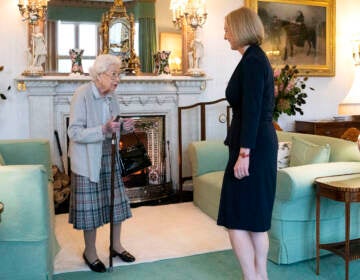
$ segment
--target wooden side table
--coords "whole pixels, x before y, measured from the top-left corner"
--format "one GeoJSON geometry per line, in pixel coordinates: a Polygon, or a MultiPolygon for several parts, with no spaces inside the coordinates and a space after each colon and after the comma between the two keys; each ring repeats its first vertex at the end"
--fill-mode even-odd
{"type": "Polygon", "coordinates": [[[311,134],[328,136],[333,137],[340,138],[345,131],[349,128],[354,127],[360,130],[360,121],[358,120],[339,121],[331,120],[321,120],[317,121],[295,121],[295,131],[297,132],[311,134]]]}
{"type": "Polygon", "coordinates": [[[360,202],[360,173],[357,174],[344,175],[325,177],[319,178],[315,180],[317,190],[316,193],[316,274],[319,275],[320,249],[328,250],[342,257],[345,261],[345,279],[348,280],[349,276],[349,262],[360,258],[360,238],[356,239],[350,240],[350,202],[360,202]],[[320,243],[320,197],[325,197],[336,201],[345,202],[345,241],[341,242],[331,243],[324,244],[320,243]]]}

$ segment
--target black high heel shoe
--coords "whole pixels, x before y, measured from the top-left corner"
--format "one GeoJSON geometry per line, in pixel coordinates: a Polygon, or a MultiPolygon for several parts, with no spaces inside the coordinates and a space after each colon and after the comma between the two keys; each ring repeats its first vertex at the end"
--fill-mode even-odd
{"type": "Polygon", "coordinates": [[[129,251],[124,250],[124,251],[120,253],[114,250],[111,251],[111,256],[114,257],[118,256],[122,261],[127,262],[133,262],[135,261],[135,257],[128,252],[129,251]]]}
{"type": "Polygon", "coordinates": [[[106,272],[106,268],[104,264],[98,259],[97,259],[92,263],[89,262],[86,257],[84,252],[83,256],[83,260],[84,258],[85,262],[92,271],[101,273],[106,272]]]}

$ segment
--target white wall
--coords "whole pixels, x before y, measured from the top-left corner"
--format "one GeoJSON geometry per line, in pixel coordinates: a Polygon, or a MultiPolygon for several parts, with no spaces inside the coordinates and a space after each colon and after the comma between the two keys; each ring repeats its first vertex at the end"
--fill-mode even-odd
{"type": "MultiPolygon", "coordinates": [[[[337,114],[337,107],[350,89],[354,75],[354,67],[351,56],[350,38],[352,34],[359,32],[360,22],[359,16],[360,12],[360,0],[338,0],[336,10],[336,77],[311,77],[307,83],[314,88],[315,92],[310,92],[306,103],[303,107],[305,116],[296,115],[295,117],[281,116],[279,120],[280,125],[286,130],[291,130],[295,119],[309,120],[330,118],[337,114]]],[[[28,114],[26,93],[16,91],[13,81],[25,69],[26,25],[22,21],[17,8],[17,0],[1,0],[0,7],[2,14],[0,18],[0,35],[2,39],[0,46],[0,65],[5,65],[5,70],[0,73],[0,89],[4,89],[11,83],[12,91],[7,94],[8,100],[0,102],[0,139],[23,138],[28,136],[28,114]]],[[[223,19],[228,12],[242,5],[244,1],[238,0],[227,0],[221,1],[207,0],[208,20],[199,33],[205,47],[205,56],[200,65],[212,79],[208,81],[206,90],[201,96],[181,98],[180,105],[187,105],[194,102],[214,100],[223,97],[227,82],[240,57],[238,53],[231,51],[227,42],[223,40],[223,19]]],[[[210,133],[215,136],[217,132],[214,128],[210,133]]]]}
{"type": "Polygon", "coordinates": [[[0,100],[0,139],[28,137],[28,118],[27,97],[21,93],[16,93],[13,81],[16,76],[20,75],[26,64],[25,61],[25,56],[26,38],[27,34],[25,25],[21,20],[20,14],[19,14],[16,0],[2,0],[0,5],[1,9],[0,26],[0,38],[2,38],[0,45],[0,64],[5,67],[4,71],[0,72],[0,88],[2,91],[10,85],[12,86],[12,90],[7,94],[8,100],[0,100]]]}

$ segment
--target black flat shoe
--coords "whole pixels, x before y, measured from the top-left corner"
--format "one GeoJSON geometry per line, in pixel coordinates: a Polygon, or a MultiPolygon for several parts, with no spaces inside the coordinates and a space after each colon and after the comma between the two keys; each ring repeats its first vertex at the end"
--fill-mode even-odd
{"type": "Polygon", "coordinates": [[[96,260],[92,263],[89,262],[86,257],[84,253],[83,256],[83,260],[84,258],[85,262],[92,271],[101,273],[106,272],[106,268],[104,264],[98,259],[96,260]]]}
{"type": "Polygon", "coordinates": [[[135,261],[135,257],[128,252],[129,251],[124,250],[123,252],[119,253],[117,251],[113,250],[111,252],[111,256],[114,257],[118,256],[122,261],[127,262],[133,262],[135,261]]]}

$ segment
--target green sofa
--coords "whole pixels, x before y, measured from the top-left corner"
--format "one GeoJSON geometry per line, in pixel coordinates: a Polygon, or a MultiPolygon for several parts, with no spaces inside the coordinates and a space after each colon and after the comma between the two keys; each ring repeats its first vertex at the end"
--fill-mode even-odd
{"type": "Polygon", "coordinates": [[[1,215],[0,230],[0,279],[32,279],[36,280],[47,279],[52,279],[54,258],[59,249],[54,232],[54,214],[50,151],[49,141],[40,139],[29,139],[25,140],[0,140],[0,154],[4,161],[0,166],[0,200],[4,205],[4,209],[1,215]]]}
{"type": "MultiPolygon", "coordinates": [[[[316,257],[315,221],[316,197],[314,182],[315,178],[326,176],[350,173],[360,173],[360,155],[356,143],[331,137],[278,131],[277,133],[279,141],[291,141],[294,136],[318,145],[330,144],[330,157],[329,162],[303,165],[278,169],[277,179],[276,194],[272,218],[272,226],[269,232],[270,243],[269,260],[279,264],[288,264],[316,257]]],[[[218,208],[223,176],[228,157],[227,147],[220,141],[199,141],[190,143],[188,151],[192,168],[194,199],[194,204],[211,217],[217,219],[218,208]]],[[[337,202],[322,198],[321,207],[321,242],[340,241],[344,239],[344,215],[345,211],[343,203],[337,202]]],[[[351,232],[351,237],[360,237],[359,206],[355,203],[352,207],[351,232]]],[[[322,250],[320,254],[327,254],[330,252],[322,250]]]]}

